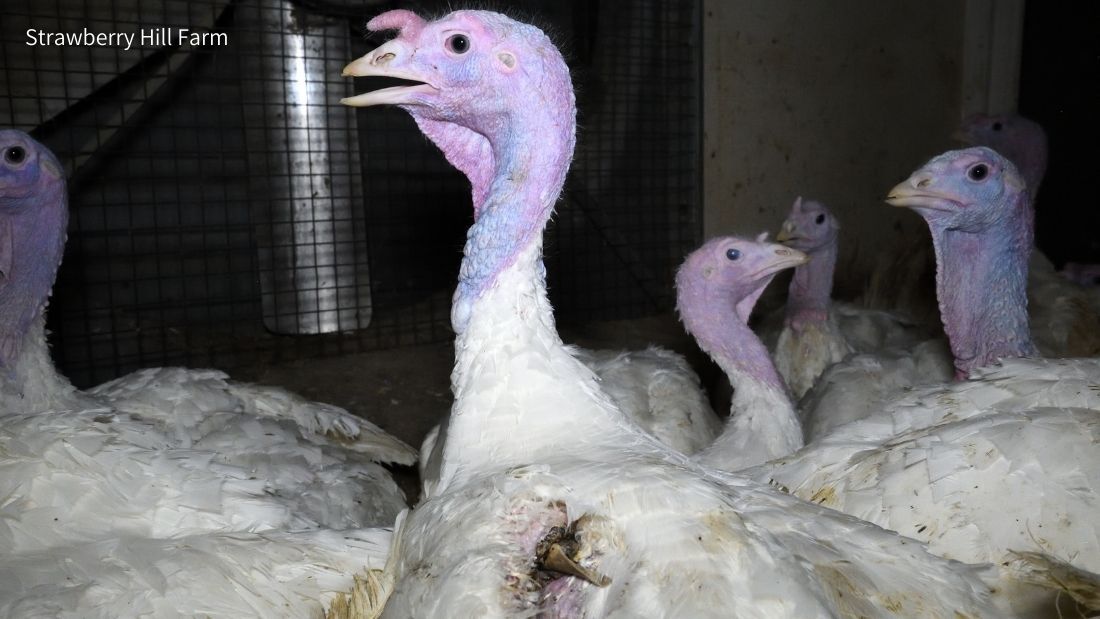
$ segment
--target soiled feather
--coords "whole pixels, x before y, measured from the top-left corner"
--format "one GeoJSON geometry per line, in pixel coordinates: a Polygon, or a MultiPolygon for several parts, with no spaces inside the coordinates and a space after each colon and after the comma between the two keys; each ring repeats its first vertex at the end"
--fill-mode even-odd
{"type": "MultiPolygon", "coordinates": [[[[1076,408],[1039,408],[1014,412],[989,412],[964,420],[900,434],[885,444],[830,437],[787,458],[745,472],[759,480],[776,484],[799,497],[841,511],[926,542],[933,554],[970,563],[1003,563],[1011,558],[1008,551],[1042,552],[1086,570],[1100,573],[1100,521],[1096,517],[1100,471],[1096,466],[1095,448],[1100,442],[1100,419],[1095,410],[1076,408]]],[[[1042,606],[1046,599],[1017,582],[1007,581],[1005,594],[1016,602],[1018,610],[1028,608],[1029,599],[1042,606]]]]}
{"type": "Polygon", "coordinates": [[[354,574],[384,566],[392,532],[386,529],[367,530],[205,534],[172,539],[121,537],[5,557],[0,564],[0,615],[7,617],[101,618],[130,617],[216,617],[232,619],[243,617],[322,617],[327,604],[340,592],[351,589],[354,574]]]}

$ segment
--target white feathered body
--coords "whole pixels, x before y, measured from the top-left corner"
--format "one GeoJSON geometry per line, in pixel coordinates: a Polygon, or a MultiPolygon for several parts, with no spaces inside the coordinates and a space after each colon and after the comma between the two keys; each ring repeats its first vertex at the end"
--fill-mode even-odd
{"type": "MultiPolygon", "coordinates": [[[[816,385],[824,372],[853,353],[862,354],[884,351],[904,351],[927,339],[926,330],[897,314],[865,308],[842,302],[830,302],[826,320],[808,321],[796,325],[784,324],[773,343],[770,337],[762,336],[773,354],[777,369],[784,378],[797,400],[802,397],[816,385]]],[[[945,360],[950,363],[949,353],[945,360]]]]}
{"type": "Polygon", "coordinates": [[[1029,322],[1034,343],[1045,357],[1088,357],[1100,355],[1100,296],[1093,290],[1069,281],[1060,275],[1046,256],[1037,249],[1032,251],[1028,273],[1028,296],[1029,322]]]}
{"type": "Polygon", "coordinates": [[[384,617],[499,617],[534,616],[567,617],[953,617],[954,609],[974,617],[999,615],[987,602],[982,569],[933,558],[921,545],[849,517],[785,496],[767,487],[730,476],[707,478],[698,471],[657,460],[616,453],[612,459],[542,463],[470,480],[419,505],[396,535],[395,589],[387,603],[384,617]],[[534,548],[553,526],[565,526],[576,519],[584,565],[612,580],[605,588],[564,576],[540,588],[535,582],[534,548]]]}
{"type": "Polygon", "coordinates": [[[839,426],[864,418],[883,410],[888,403],[923,385],[941,384],[951,380],[954,375],[954,366],[949,347],[944,339],[930,339],[904,349],[888,349],[875,352],[854,354],[826,369],[799,402],[799,412],[806,440],[810,442],[828,435],[839,426]]]}
{"type": "Polygon", "coordinates": [[[352,588],[354,575],[384,567],[392,533],[387,529],[338,531],[331,530],[210,533],[170,539],[120,537],[3,557],[0,561],[0,615],[7,617],[44,617],[74,619],[133,617],[164,618],[204,617],[234,619],[245,617],[296,617],[321,619],[334,597],[352,588]]]}
{"type": "MultiPolygon", "coordinates": [[[[710,445],[721,432],[722,422],[713,412],[699,378],[682,355],[660,347],[655,346],[639,351],[591,350],[570,346],[571,353],[596,375],[602,389],[625,415],[662,443],[683,454],[693,454],[710,445]]],[[[445,441],[446,426],[445,422],[430,429],[421,446],[419,465],[423,497],[434,495],[438,483],[443,441],[439,439],[441,431],[445,441]]]]}
{"type": "Polygon", "coordinates": [[[972,616],[996,616],[976,568],[931,557],[920,545],[849,517],[788,497],[766,485],[701,468],[666,448],[625,418],[599,389],[594,374],[572,356],[558,339],[533,256],[526,254],[470,307],[456,306],[456,315],[463,325],[455,348],[460,351],[453,377],[456,399],[443,452],[439,492],[418,506],[397,531],[390,578],[395,584],[383,616],[512,617],[546,612],[546,616],[752,617],[877,616],[953,617],[956,610],[972,616]],[[532,580],[536,544],[550,529],[577,520],[583,564],[612,580],[604,589],[569,576],[537,588],[532,580]]]}
{"type": "MultiPolygon", "coordinates": [[[[946,340],[941,338],[919,340],[923,333],[914,328],[878,330],[872,322],[858,328],[842,330],[859,354],[829,367],[806,394],[799,405],[807,442],[825,436],[838,426],[870,415],[891,401],[902,397],[915,388],[950,381],[954,374],[954,363],[946,340]],[[877,341],[883,342],[881,348],[866,347],[877,341]],[[879,341],[876,331],[887,336],[879,341]],[[857,334],[870,336],[859,341],[857,334]]],[[[1033,251],[1028,273],[1028,311],[1031,334],[1038,349],[1047,357],[1090,356],[1100,354],[1100,316],[1079,287],[1059,277],[1041,251],[1033,251]]],[[[889,313],[865,310],[868,315],[893,316],[889,313]]]]}
{"type": "Polygon", "coordinates": [[[776,368],[787,384],[796,400],[813,387],[819,377],[826,369],[842,360],[854,351],[843,334],[835,314],[830,312],[828,319],[824,321],[806,323],[797,327],[785,325],[780,332],[773,351],[776,368]]]}
{"type": "MultiPolygon", "coordinates": [[[[891,405],[887,412],[843,427],[792,455],[746,471],[753,478],[772,483],[806,500],[825,505],[928,543],[935,554],[968,562],[1005,562],[1013,551],[1040,551],[1087,570],[1100,571],[1100,394],[1100,360],[1049,360],[1009,359],[998,366],[978,371],[967,381],[923,389],[891,405]]],[[[1006,581],[1001,586],[1020,610],[1030,603],[1046,604],[1046,599],[1006,581]]]]}
{"type": "Polygon", "coordinates": [[[389,526],[405,505],[403,494],[379,461],[413,462],[415,452],[374,425],[333,406],[309,402],[282,389],[232,383],[219,371],[168,368],[142,370],[86,392],[75,391],[53,368],[40,326],[27,335],[27,344],[4,389],[0,431],[0,564],[27,572],[0,585],[0,608],[12,609],[6,616],[139,616],[138,608],[148,616],[193,616],[199,607],[212,616],[269,615],[257,609],[282,608],[282,598],[297,600],[285,608],[318,611],[324,583],[349,582],[365,562],[355,556],[365,547],[358,543],[332,543],[323,530],[389,526]]]}
{"type": "Polygon", "coordinates": [[[694,454],[711,443],[721,431],[722,423],[713,411],[699,378],[682,355],[660,347],[653,346],[645,350],[629,351],[573,349],[574,355],[598,376],[601,389],[608,395],[621,411],[664,444],[686,455],[694,454]]]}

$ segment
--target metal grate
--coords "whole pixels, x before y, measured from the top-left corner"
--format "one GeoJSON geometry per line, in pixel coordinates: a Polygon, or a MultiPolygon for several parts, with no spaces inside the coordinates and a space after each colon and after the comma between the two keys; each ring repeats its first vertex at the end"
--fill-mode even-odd
{"type": "MultiPolygon", "coordinates": [[[[70,170],[71,235],[49,314],[56,359],[79,386],[94,384],[142,366],[173,364],[230,368],[304,356],[333,355],[451,338],[448,307],[470,213],[468,186],[399,109],[353,111],[336,102],[356,90],[339,69],[378,43],[364,39],[362,27],[371,14],[408,3],[349,3],[350,10],[314,0],[158,0],[8,0],[0,26],[0,122],[31,131],[56,152],[70,170]],[[146,40],[102,46],[29,46],[27,29],[56,33],[147,33],[146,40]],[[207,45],[177,45],[181,28],[207,37],[207,45]]],[[[575,164],[546,245],[552,299],[563,321],[634,317],[672,309],[672,272],[699,237],[699,1],[556,2],[523,2],[522,9],[563,44],[577,83],[581,127],[575,164]]],[[[419,2],[411,7],[438,15],[447,9],[444,2],[419,2]]]]}

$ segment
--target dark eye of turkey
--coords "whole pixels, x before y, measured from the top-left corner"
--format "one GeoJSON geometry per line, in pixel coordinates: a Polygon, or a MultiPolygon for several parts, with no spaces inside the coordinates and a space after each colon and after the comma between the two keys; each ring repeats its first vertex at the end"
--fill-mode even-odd
{"type": "Polygon", "coordinates": [[[738,249],[734,248],[729,248],[726,253],[726,256],[729,260],[734,261],[740,258],[741,253],[738,249]]]}
{"type": "Polygon", "coordinates": [[[815,219],[816,224],[820,225],[824,223],[825,219],[825,215],[823,214],[819,214],[815,219]]]}
{"type": "Polygon", "coordinates": [[[470,42],[467,36],[460,34],[455,34],[448,38],[446,43],[449,50],[458,54],[463,54],[469,50],[470,42]]]}
{"type": "Polygon", "coordinates": [[[13,146],[5,150],[4,155],[5,161],[12,164],[17,164],[23,162],[26,156],[26,152],[24,148],[17,146],[13,146]]]}
{"type": "Polygon", "coordinates": [[[1004,125],[1000,122],[995,122],[992,127],[994,131],[1001,131],[1004,125]]]}
{"type": "Polygon", "coordinates": [[[988,176],[989,168],[984,164],[978,164],[971,167],[967,172],[969,178],[974,181],[979,181],[983,180],[988,176]]]}

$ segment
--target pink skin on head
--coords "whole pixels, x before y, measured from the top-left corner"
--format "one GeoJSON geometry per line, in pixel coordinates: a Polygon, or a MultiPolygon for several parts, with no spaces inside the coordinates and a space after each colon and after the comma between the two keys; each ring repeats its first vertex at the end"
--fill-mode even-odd
{"type": "Polygon", "coordinates": [[[558,50],[540,30],[493,12],[459,11],[427,24],[407,12],[385,13],[371,22],[402,29],[399,36],[345,67],[344,75],[396,77],[416,81],[417,85],[389,88],[345,99],[346,104],[359,106],[395,104],[412,115],[421,129],[472,182],[475,223],[469,233],[451,320],[457,330],[464,330],[472,304],[492,285],[499,273],[515,263],[516,256],[539,239],[559,195],[573,150],[575,135],[575,105],[569,72],[558,50]]]}
{"type": "Polygon", "coordinates": [[[405,10],[393,10],[381,14],[370,20],[367,25],[367,29],[371,31],[400,30],[400,36],[415,39],[427,23],[426,21],[411,11],[405,10]]]}
{"type": "Polygon", "coordinates": [[[811,323],[822,323],[827,320],[838,248],[839,226],[836,219],[822,203],[798,197],[794,203],[777,239],[785,245],[806,253],[811,258],[807,264],[797,267],[789,287],[785,323],[794,330],[800,331],[811,323]]]}
{"type": "Polygon", "coordinates": [[[784,393],[787,387],[779,376],[765,347],[747,325],[753,306],[778,271],[805,263],[805,254],[785,246],[765,241],[766,235],[761,235],[754,240],[731,236],[712,239],[688,256],[676,276],[678,309],[685,327],[696,339],[700,347],[722,365],[735,368],[784,393]]]}
{"type": "Polygon", "coordinates": [[[1025,182],[1012,163],[988,147],[976,147],[946,153],[934,158],[892,190],[887,200],[891,205],[908,207],[917,211],[929,225],[937,259],[937,292],[942,318],[955,359],[957,378],[965,378],[973,370],[1007,357],[1036,356],[1037,352],[1032,342],[1028,323],[1026,290],[1028,261],[1032,247],[1034,216],[1025,182]]]}
{"type": "MultiPolygon", "coordinates": [[[[344,75],[395,77],[420,83],[389,88],[345,99],[344,103],[355,106],[398,105],[412,116],[422,131],[471,182],[475,222],[468,234],[452,311],[452,325],[461,335],[473,314],[473,306],[495,282],[500,273],[517,262],[519,254],[539,240],[560,192],[573,150],[575,135],[575,106],[570,74],[559,52],[539,29],[487,11],[458,11],[430,23],[407,11],[390,11],[371,20],[369,29],[400,29],[399,35],[346,67],[344,75]]],[[[552,502],[532,509],[522,508],[509,515],[509,532],[519,556],[534,557],[536,546],[552,526],[566,525],[566,507],[552,502]]],[[[571,578],[559,578],[547,586],[559,595],[541,600],[543,614],[568,613],[582,605],[582,589],[568,584],[571,578]]],[[[541,254],[528,251],[529,266],[541,270],[541,254]]]]}

